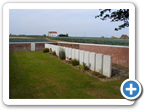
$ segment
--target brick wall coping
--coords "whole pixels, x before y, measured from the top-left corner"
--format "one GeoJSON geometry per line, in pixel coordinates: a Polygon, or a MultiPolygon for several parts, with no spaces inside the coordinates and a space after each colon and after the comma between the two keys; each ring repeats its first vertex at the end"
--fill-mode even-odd
{"type": "Polygon", "coordinates": [[[104,46],[115,47],[128,48],[130,47],[128,46],[124,46],[114,45],[110,45],[98,44],[94,44],[82,43],[76,43],[64,42],[56,42],[59,43],[72,44],[76,44],[85,45],[89,45],[100,46],[104,46]]]}

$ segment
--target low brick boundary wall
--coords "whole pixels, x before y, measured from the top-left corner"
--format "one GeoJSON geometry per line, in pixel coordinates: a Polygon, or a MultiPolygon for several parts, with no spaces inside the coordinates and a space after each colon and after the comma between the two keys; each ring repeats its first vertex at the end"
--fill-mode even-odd
{"type": "MultiPolygon", "coordinates": [[[[36,41],[35,46],[35,51],[42,51],[44,47],[45,49],[45,44],[51,44],[61,46],[77,49],[87,51],[94,52],[98,54],[108,55],[112,56],[112,63],[120,64],[125,66],[129,67],[129,47],[127,46],[121,46],[109,45],[93,44],[79,43],[75,43],[61,42],[55,43],[45,42],[37,43],[36,41]]],[[[31,43],[10,43],[9,46],[9,52],[26,51],[31,51],[31,43]]]]}
{"type": "MultiPolygon", "coordinates": [[[[9,43],[9,52],[13,52],[26,51],[31,51],[31,43],[9,43]]],[[[43,43],[35,43],[35,51],[43,51],[43,48],[45,48],[45,42],[43,43]]]]}
{"type": "Polygon", "coordinates": [[[9,52],[13,52],[24,51],[31,51],[31,43],[15,43],[13,44],[9,44],[9,52]]]}
{"type": "Polygon", "coordinates": [[[60,46],[69,47],[70,48],[79,49],[79,44],[73,44],[63,43],[59,43],[56,45],[60,46]]]}
{"type": "Polygon", "coordinates": [[[35,51],[43,51],[43,50],[45,47],[45,43],[35,43],[35,51]]]}
{"type": "Polygon", "coordinates": [[[98,53],[96,54],[101,54],[108,55],[112,56],[112,63],[120,64],[125,66],[129,66],[129,47],[123,46],[111,46],[97,45],[88,45],[80,44],[79,47],[80,50],[83,50],[98,53]]]}

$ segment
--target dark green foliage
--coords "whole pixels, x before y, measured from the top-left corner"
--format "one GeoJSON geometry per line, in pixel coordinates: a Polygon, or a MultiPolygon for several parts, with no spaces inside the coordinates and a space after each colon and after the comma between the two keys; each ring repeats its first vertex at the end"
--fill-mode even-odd
{"type": "Polygon", "coordinates": [[[50,54],[55,55],[56,55],[56,52],[54,51],[50,54]]]}
{"type": "Polygon", "coordinates": [[[57,36],[62,37],[68,37],[68,34],[60,34],[57,36]]]}
{"type": "Polygon", "coordinates": [[[79,61],[76,59],[72,59],[71,62],[73,66],[75,66],[79,65],[79,61]]]}
{"type": "Polygon", "coordinates": [[[92,71],[92,74],[98,77],[98,78],[102,78],[105,79],[107,77],[105,76],[100,73],[96,71],[92,71]]]}
{"type": "Polygon", "coordinates": [[[43,51],[44,53],[49,52],[49,48],[44,48],[43,51]]]}
{"type": "Polygon", "coordinates": [[[96,76],[102,75],[98,72],[94,71],[91,73],[96,76]]]}
{"type": "Polygon", "coordinates": [[[99,75],[98,78],[105,78],[107,77],[103,75],[99,75]]]}
{"type": "Polygon", "coordinates": [[[89,66],[85,65],[87,64],[83,62],[83,66],[84,70],[89,70],[91,65],[90,64],[89,62],[89,66]]]}
{"type": "Polygon", "coordinates": [[[64,49],[60,49],[59,54],[60,59],[63,60],[65,59],[65,53],[64,49]]]}
{"type": "Polygon", "coordinates": [[[99,16],[101,20],[107,20],[107,18],[112,20],[110,21],[112,22],[123,21],[124,23],[117,28],[115,28],[115,31],[121,30],[122,28],[129,27],[129,9],[120,9],[116,11],[111,12],[111,9],[105,9],[101,10],[99,15],[95,16],[95,18],[99,18],[99,16]],[[108,12],[111,14],[103,14],[107,12],[108,12]]]}

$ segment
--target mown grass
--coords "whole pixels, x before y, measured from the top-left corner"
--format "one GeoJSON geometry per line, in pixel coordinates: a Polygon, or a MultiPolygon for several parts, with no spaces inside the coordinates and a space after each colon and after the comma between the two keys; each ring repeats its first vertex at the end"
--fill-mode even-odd
{"type": "Polygon", "coordinates": [[[123,98],[123,97],[120,92],[120,86],[124,79],[122,80],[112,81],[102,82],[93,77],[90,76],[78,70],[71,67],[71,66],[64,63],[59,60],[53,58],[41,52],[10,52],[10,58],[9,56],[10,61],[9,70],[10,68],[9,79],[9,98],[12,99],[119,99],[123,98]]]}

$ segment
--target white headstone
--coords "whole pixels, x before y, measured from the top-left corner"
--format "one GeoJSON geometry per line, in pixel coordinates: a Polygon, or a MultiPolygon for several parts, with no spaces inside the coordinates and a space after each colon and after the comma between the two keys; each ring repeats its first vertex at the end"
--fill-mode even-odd
{"type": "Polygon", "coordinates": [[[112,57],[108,55],[103,55],[103,75],[108,76],[106,77],[111,77],[112,65],[112,57]]]}
{"type": "MultiPolygon", "coordinates": [[[[61,46],[59,46],[58,51],[59,49],[58,54],[59,54],[60,51],[65,51],[65,47],[61,46]]],[[[60,55],[58,55],[58,56],[59,56],[60,55]]]]}
{"type": "Polygon", "coordinates": [[[56,55],[59,56],[59,51],[60,47],[58,46],[56,46],[56,55]]]}
{"type": "Polygon", "coordinates": [[[51,44],[51,48],[53,52],[54,50],[54,45],[51,44]]]}
{"type": "Polygon", "coordinates": [[[67,49],[69,50],[68,53],[68,57],[71,58],[72,58],[72,48],[67,49]]]}
{"type": "Polygon", "coordinates": [[[79,57],[80,61],[80,65],[83,65],[84,59],[84,51],[82,50],[80,50],[80,57],[79,55],[80,59],[79,57]]]}
{"type": "Polygon", "coordinates": [[[52,47],[50,43],[49,45],[49,49],[53,50],[52,49],[52,47]]]}
{"type": "Polygon", "coordinates": [[[31,43],[31,51],[35,51],[35,43],[31,43]]]}
{"type": "Polygon", "coordinates": [[[55,45],[55,51],[57,51],[57,47],[59,46],[55,45]]]}
{"type": "Polygon", "coordinates": [[[59,53],[62,48],[60,45],[58,49],[59,49],[59,53]]]}
{"type": "Polygon", "coordinates": [[[53,45],[53,51],[56,51],[56,45],[53,45]]]}
{"type": "Polygon", "coordinates": [[[75,59],[79,61],[79,49],[75,49],[75,59]]]}
{"type": "Polygon", "coordinates": [[[75,49],[72,49],[72,59],[75,59],[75,49]]]}
{"type": "Polygon", "coordinates": [[[89,51],[85,51],[84,54],[84,64],[85,62],[88,67],[89,65],[89,54],[90,52],[89,51]]]}
{"type": "Polygon", "coordinates": [[[96,53],[92,52],[90,52],[90,63],[89,61],[90,65],[90,70],[95,71],[95,63],[96,59],[95,61],[96,57],[96,53]]]}
{"type": "MultiPolygon", "coordinates": [[[[58,45],[54,45],[54,50],[52,50],[56,52],[57,46],[58,45]]],[[[57,55],[57,54],[56,53],[56,55],[57,55]]]]}
{"type": "Polygon", "coordinates": [[[45,48],[49,47],[47,46],[49,45],[45,44],[45,48]]]}
{"type": "Polygon", "coordinates": [[[66,47],[65,53],[66,57],[66,60],[69,60],[69,48],[66,47]]]}
{"type": "Polygon", "coordinates": [[[48,48],[48,44],[45,44],[45,48],[48,48]]]}
{"type": "Polygon", "coordinates": [[[63,51],[64,49],[65,55],[65,60],[66,58],[66,47],[62,47],[63,51]]]}
{"type": "Polygon", "coordinates": [[[95,71],[96,71],[102,74],[103,66],[103,54],[96,54],[96,62],[95,60],[96,64],[95,67],[95,71]]]}
{"type": "Polygon", "coordinates": [[[66,52],[66,47],[62,47],[65,52],[66,52]]]}

